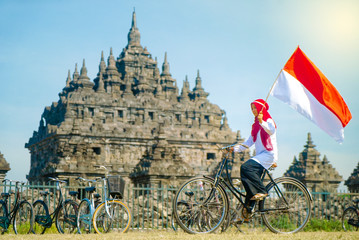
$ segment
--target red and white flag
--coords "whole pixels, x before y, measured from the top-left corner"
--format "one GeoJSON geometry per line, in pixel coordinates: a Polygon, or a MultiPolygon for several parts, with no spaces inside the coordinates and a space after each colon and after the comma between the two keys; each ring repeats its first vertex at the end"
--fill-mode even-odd
{"type": "Polygon", "coordinates": [[[352,118],[351,114],[345,102],[337,90],[324,75],[311,61],[298,46],[293,54],[283,68],[275,82],[271,92],[271,95],[290,105],[294,109],[312,121],[337,141],[341,143],[344,139],[344,128],[352,118]]]}

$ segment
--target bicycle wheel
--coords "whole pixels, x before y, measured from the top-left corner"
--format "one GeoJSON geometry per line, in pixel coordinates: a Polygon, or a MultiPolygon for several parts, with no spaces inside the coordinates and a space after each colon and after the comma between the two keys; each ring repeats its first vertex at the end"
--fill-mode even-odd
{"type": "Polygon", "coordinates": [[[358,231],[359,225],[359,214],[356,208],[352,207],[349,207],[344,210],[342,218],[342,226],[345,231],[358,231]]]}
{"type": "Polygon", "coordinates": [[[36,234],[43,234],[46,230],[46,229],[51,227],[52,223],[48,208],[44,201],[40,200],[37,200],[33,205],[34,217],[33,232],[36,234]]]}
{"type": "Polygon", "coordinates": [[[34,218],[32,205],[28,202],[26,201],[22,201],[19,205],[19,207],[14,214],[15,214],[15,216],[13,222],[13,228],[15,233],[18,234],[28,234],[32,231],[33,227],[34,218]]]}
{"type": "Polygon", "coordinates": [[[193,178],[181,185],[175,196],[173,204],[174,214],[177,222],[182,229],[187,232],[192,234],[201,233],[208,233],[213,232],[219,228],[226,218],[228,210],[228,199],[226,193],[221,185],[219,185],[214,189],[214,181],[215,180],[201,177],[193,178]]]}
{"type": "Polygon", "coordinates": [[[8,228],[10,224],[10,221],[8,217],[8,211],[7,213],[6,203],[5,205],[4,201],[0,200],[0,231],[1,229],[0,233],[2,234],[7,231],[8,228]]]}
{"type": "Polygon", "coordinates": [[[98,234],[112,232],[121,233],[125,233],[129,228],[131,223],[132,217],[129,208],[125,204],[118,200],[110,200],[100,204],[95,210],[92,220],[93,222],[93,226],[95,230],[98,234]]]}
{"type": "Polygon", "coordinates": [[[301,183],[294,179],[283,177],[274,180],[276,184],[271,183],[267,185],[268,196],[264,200],[259,202],[263,220],[266,226],[274,233],[294,233],[299,231],[305,227],[310,218],[311,212],[311,198],[309,193],[305,187],[301,183]]]}
{"type": "Polygon", "coordinates": [[[78,204],[72,200],[70,200],[64,203],[64,204],[59,210],[56,217],[56,227],[59,233],[76,233],[77,226],[77,222],[76,215],[77,217],[78,204]]]}
{"type": "Polygon", "coordinates": [[[92,217],[93,213],[90,201],[88,200],[82,200],[79,206],[77,217],[77,225],[79,233],[91,233],[92,231],[92,217]]]}

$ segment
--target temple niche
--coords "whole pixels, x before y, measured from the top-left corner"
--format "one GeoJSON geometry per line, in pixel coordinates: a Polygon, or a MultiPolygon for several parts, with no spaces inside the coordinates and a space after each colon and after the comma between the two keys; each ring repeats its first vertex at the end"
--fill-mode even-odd
{"type": "Polygon", "coordinates": [[[3,153],[2,155],[0,151],[0,183],[5,179],[6,175],[7,172],[11,170],[9,163],[6,161],[3,155],[3,153]]]}
{"type": "Polygon", "coordinates": [[[353,171],[349,178],[345,181],[345,185],[347,186],[349,191],[352,193],[359,193],[359,161],[358,164],[356,168],[353,171]]]}
{"type": "Polygon", "coordinates": [[[68,71],[65,88],[59,93],[59,99],[44,109],[37,129],[25,145],[31,153],[31,167],[27,177],[30,182],[46,180],[49,175],[72,181],[79,175],[91,178],[105,175],[97,166],[106,165],[112,174],[119,174],[127,180],[136,183],[152,182],[175,185],[176,181],[203,173],[210,174],[217,166],[221,156],[218,146],[228,145],[240,138],[228,126],[225,111],[208,100],[208,94],[204,88],[204,82],[198,69],[195,80],[195,85],[192,90],[186,75],[181,90],[177,87],[177,80],[171,76],[168,54],[164,52],[164,61],[160,70],[156,57],[154,59],[146,47],[142,47],[135,12],[133,12],[131,27],[128,34],[128,44],[116,58],[112,47],[106,60],[103,51],[100,56],[99,70],[92,82],[88,75],[85,60],[83,60],[80,72],[76,63],[74,72],[68,71]]]}
{"type": "Polygon", "coordinates": [[[335,192],[343,179],[338,173],[332,166],[325,155],[321,161],[320,154],[315,148],[316,145],[314,145],[310,133],[308,133],[307,143],[303,151],[299,155],[299,160],[295,156],[293,162],[289,168],[285,173],[284,176],[296,178],[304,183],[310,191],[315,192],[335,192]]]}

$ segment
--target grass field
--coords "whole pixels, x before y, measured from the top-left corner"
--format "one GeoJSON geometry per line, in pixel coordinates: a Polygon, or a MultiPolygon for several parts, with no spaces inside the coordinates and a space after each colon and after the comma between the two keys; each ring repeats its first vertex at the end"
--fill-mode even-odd
{"type": "Polygon", "coordinates": [[[181,232],[153,230],[151,231],[130,231],[124,234],[107,234],[99,235],[95,234],[79,235],[65,235],[55,234],[33,235],[20,235],[6,234],[1,236],[0,239],[9,240],[33,240],[31,239],[42,240],[49,239],[54,240],[58,239],[65,240],[93,240],[102,239],[107,240],[118,239],[135,240],[142,239],[147,240],[164,239],[173,240],[171,239],[192,240],[219,240],[228,239],[232,240],[236,239],[255,240],[280,240],[284,239],[297,240],[307,239],[324,240],[334,240],[341,239],[339,240],[359,239],[359,232],[300,232],[295,234],[285,235],[281,235],[268,232],[260,233],[250,233],[246,234],[240,233],[223,233],[199,235],[193,235],[181,232]]]}

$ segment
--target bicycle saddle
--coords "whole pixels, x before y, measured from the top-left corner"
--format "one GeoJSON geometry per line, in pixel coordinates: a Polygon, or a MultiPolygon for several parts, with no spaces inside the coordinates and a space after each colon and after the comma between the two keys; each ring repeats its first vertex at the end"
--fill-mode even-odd
{"type": "Polygon", "coordinates": [[[93,187],[86,187],[85,190],[86,192],[90,192],[91,193],[95,191],[96,189],[96,188],[92,186],[93,187]]]}
{"type": "Polygon", "coordinates": [[[75,196],[73,197],[77,196],[78,192],[76,191],[69,191],[69,195],[71,196],[75,196]]]}

